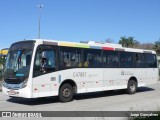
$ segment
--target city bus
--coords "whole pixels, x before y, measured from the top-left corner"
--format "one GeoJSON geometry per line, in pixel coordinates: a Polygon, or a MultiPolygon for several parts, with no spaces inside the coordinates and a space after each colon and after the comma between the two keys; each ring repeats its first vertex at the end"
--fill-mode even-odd
{"type": "Polygon", "coordinates": [[[38,39],[29,40],[19,41],[12,44],[10,48],[7,56],[6,61],[4,72],[4,78],[2,88],[3,94],[11,97],[34,98],[39,98],[53,96],[57,96],[61,102],[68,102],[73,100],[75,94],[93,92],[112,90],[122,89],[126,89],[128,94],[132,94],[136,93],[137,88],[139,87],[157,83],[159,77],[158,70],[158,64],[156,54],[156,52],[152,50],[148,50],[129,48],[125,48],[118,44],[104,43],[98,43],[93,41],[83,42],[72,42],[52,40],[38,39]]]}

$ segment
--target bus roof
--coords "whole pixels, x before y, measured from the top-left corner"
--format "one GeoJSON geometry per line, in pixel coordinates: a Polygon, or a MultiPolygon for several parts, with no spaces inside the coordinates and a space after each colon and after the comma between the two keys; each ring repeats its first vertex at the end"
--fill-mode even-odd
{"type": "Polygon", "coordinates": [[[150,53],[155,54],[157,53],[153,50],[138,49],[134,48],[130,48],[122,47],[122,45],[118,44],[106,43],[102,43],[91,41],[79,42],[81,43],[75,42],[61,41],[55,40],[39,39],[32,39],[35,40],[37,42],[39,42],[43,44],[50,45],[62,46],[71,47],[86,48],[96,49],[100,49],[114,51],[120,51],[133,52],[146,53],[150,53]]]}

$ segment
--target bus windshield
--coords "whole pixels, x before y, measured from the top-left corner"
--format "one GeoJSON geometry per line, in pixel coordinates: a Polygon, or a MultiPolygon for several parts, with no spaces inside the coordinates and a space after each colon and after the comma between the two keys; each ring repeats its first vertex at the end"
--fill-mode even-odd
{"type": "Polygon", "coordinates": [[[20,79],[20,81],[22,81],[28,77],[30,68],[31,61],[33,48],[33,44],[32,46],[28,46],[29,43],[30,45],[30,42],[28,42],[28,45],[27,42],[23,42],[19,43],[19,41],[17,44],[13,44],[11,47],[7,56],[5,68],[4,73],[4,79],[9,79],[7,80],[12,79],[13,82],[13,79],[17,80],[15,79],[20,79]]]}

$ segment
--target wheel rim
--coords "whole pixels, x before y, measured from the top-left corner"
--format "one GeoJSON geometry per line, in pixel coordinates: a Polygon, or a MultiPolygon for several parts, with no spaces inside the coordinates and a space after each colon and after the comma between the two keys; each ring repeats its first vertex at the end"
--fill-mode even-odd
{"type": "Polygon", "coordinates": [[[66,88],[64,89],[63,90],[63,97],[67,98],[70,97],[71,92],[70,89],[66,88]]]}
{"type": "Polygon", "coordinates": [[[136,86],[135,84],[131,84],[130,87],[131,91],[134,91],[136,86]]]}

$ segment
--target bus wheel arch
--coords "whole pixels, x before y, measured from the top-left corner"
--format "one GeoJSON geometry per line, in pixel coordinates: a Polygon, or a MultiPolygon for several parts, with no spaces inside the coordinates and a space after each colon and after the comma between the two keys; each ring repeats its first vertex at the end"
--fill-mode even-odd
{"type": "Polygon", "coordinates": [[[135,94],[137,90],[138,84],[137,78],[133,76],[129,79],[127,86],[127,93],[130,94],[135,94]]]}
{"type": "Polygon", "coordinates": [[[78,93],[77,92],[77,87],[76,83],[72,80],[70,79],[66,79],[68,80],[64,80],[61,84],[59,88],[59,100],[62,102],[68,102],[72,101],[74,94],[78,93]]]}

